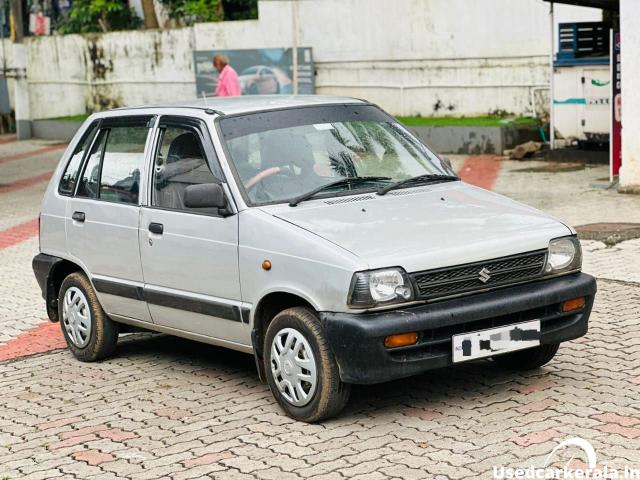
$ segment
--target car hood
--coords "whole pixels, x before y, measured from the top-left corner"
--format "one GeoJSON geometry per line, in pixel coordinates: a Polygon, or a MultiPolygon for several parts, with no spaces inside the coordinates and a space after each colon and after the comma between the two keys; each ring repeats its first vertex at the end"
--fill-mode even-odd
{"type": "Polygon", "coordinates": [[[296,207],[280,204],[261,208],[274,216],[322,237],[360,257],[371,268],[401,266],[409,272],[485,260],[545,248],[551,238],[568,235],[573,232],[559,221],[537,210],[497,194],[459,182],[410,189],[394,190],[383,196],[372,194],[338,197],[304,202],[296,207]]]}

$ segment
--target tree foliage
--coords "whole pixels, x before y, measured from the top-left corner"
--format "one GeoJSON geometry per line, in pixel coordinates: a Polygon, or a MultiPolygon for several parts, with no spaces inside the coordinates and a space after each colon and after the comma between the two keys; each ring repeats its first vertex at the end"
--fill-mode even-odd
{"type": "Polygon", "coordinates": [[[258,19],[258,11],[257,0],[222,0],[222,2],[224,13],[224,20],[237,20],[258,19]]]}
{"type": "Polygon", "coordinates": [[[257,18],[257,0],[160,0],[167,10],[171,18],[185,25],[190,25],[200,22],[215,22],[225,20],[234,20],[253,19],[257,18]]]}
{"type": "Polygon", "coordinates": [[[122,30],[137,29],[142,25],[142,21],[128,5],[126,1],[114,0],[74,0],[71,8],[66,18],[60,21],[58,25],[58,30],[62,33],[80,33],[103,32],[118,30],[122,30]]]}
{"type": "MultiPolygon", "coordinates": [[[[74,0],[71,8],[66,17],[60,20],[56,29],[61,33],[88,33],[135,29],[143,27],[143,22],[129,6],[127,0],[74,0]]],[[[253,19],[257,18],[257,0],[159,0],[167,10],[170,17],[180,25],[190,25],[200,22],[215,22],[225,20],[234,20],[253,19]]]]}
{"type": "Polygon", "coordinates": [[[161,0],[161,3],[166,7],[170,17],[179,22],[188,25],[200,22],[214,22],[224,20],[224,13],[222,9],[222,4],[220,0],[161,0]]]}

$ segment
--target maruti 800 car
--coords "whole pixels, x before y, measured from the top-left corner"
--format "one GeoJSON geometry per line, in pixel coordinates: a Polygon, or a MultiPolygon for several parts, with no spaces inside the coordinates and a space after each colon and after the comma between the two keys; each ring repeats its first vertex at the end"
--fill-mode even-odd
{"type": "Polygon", "coordinates": [[[172,105],[119,109],[90,116],[67,148],[45,193],[40,215],[40,253],[32,261],[51,321],[59,321],[70,351],[81,361],[97,361],[114,353],[119,333],[139,329],[161,332],[254,354],[259,376],[267,382],[278,403],[293,418],[313,423],[337,414],[348,400],[351,385],[383,382],[466,361],[490,357],[495,364],[515,369],[534,369],[552,360],[562,342],[585,335],[596,289],[595,279],[581,272],[581,248],[574,229],[532,208],[460,181],[447,161],[438,157],[388,114],[364,100],[320,96],[251,96],[172,105]]]}

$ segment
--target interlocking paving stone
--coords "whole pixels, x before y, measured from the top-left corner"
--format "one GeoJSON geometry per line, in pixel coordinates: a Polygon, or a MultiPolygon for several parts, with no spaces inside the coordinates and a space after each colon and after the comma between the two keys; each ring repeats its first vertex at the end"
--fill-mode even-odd
{"type": "Polygon", "coordinates": [[[640,446],[638,403],[638,358],[611,357],[608,346],[613,339],[618,350],[626,351],[640,345],[640,336],[626,336],[620,326],[636,314],[630,311],[611,319],[612,298],[621,302],[638,287],[602,280],[587,342],[564,345],[555,361],[537,372],[517,373],[497,369],[488,361],[480,361],[381,385],[356,387],[344,415],[321,425],[302,425],[286,417],[270,399],[267,387],[258,382],[250,356],[160,335],[138,334],[121,339],[117,356],[97,364],[78,363],[66,350],[0,363],[0,394],[5,401],[0,418],[1,445],[12,447],[0,463],[0,476],[46,478],[53,470],[27,471],[29,459],[35,457],[58,472],[72,460],[78,473],[86,466],[134,479],[166,475],[177,478],[210,474],[216,479],[242,473],[268,479],[280,472],[300,478],[334,474],[344,478],[377,473],[387,478],[404,472],[409,477],[441,475],[445,478],[489,478],[491,467],[497,461],[517,466],[548,454],[558,441],[578,434],[594,444],[603,463],[621,458],[633,461],[640,446]],[[240,418],[235,416],[234,408],[247,392],[255,393],[240,418]],[[615,392],[608,383],[610,371],[618,374],[615,392]],[[604,368],[589,368],[589,364],[602,364],[604,368]]]}

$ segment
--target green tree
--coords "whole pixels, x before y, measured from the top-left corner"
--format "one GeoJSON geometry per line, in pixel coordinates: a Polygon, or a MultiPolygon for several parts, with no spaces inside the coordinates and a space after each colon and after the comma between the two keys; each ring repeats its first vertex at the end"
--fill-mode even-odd
{"type": "Polygon", "coordinates": [[[222,0],[222,2],[224,13],[224,20],[237,20],[258,19],[258,11],[257,0],[222,0]]]}
{"type": "Polygon", "coordinates": [[[200,22],[215,22],[225,20],[234,20],[253,19],[257,18],[257,0],[160,0],[167,10],[171,18],[183,24],[190,25],[200,22]]]}
{"type": "Polygon", "coordinates": [[[224,20],[224,12],[222,9],[222,4],[220,0],[161,0],[161,3],[167,8],[170,18],[174,19],[184,24],[189,25],[200,22],[214,22],[224,20]]]}
{"type": "Polygon", "coordinates": [[[125,1],[115,0],[74,0],[72,7],[69,12],[67,17],[62,20],[58,25],[58,31],[63,34],[68,33],[78,33],[107,32],[117,30],[137,29],[142,25],[142,21],[128,5],[125,1]]]}

